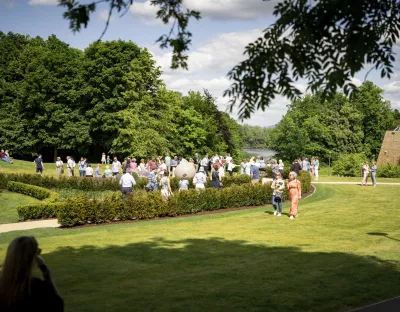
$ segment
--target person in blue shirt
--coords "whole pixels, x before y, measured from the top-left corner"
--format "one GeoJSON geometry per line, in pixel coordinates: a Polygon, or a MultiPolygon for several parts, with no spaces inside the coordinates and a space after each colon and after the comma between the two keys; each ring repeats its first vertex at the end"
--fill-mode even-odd
{"type": "Polygon", "coordinates": [[[251,183],[254,185],[259,183],[260,175],[258,166],[254,165],[252,165],[250,171],[251,183]]]}

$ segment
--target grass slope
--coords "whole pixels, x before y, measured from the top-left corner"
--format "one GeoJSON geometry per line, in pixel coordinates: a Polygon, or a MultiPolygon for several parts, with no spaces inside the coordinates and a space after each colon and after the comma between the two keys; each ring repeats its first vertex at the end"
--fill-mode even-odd
{"type": "MultiPolygon", "coordinates": [[[[41,229],[22,232],[5,233],[0,236],[0,259],[4,257],[8,242],[18,235],[35,235],[39,241],[45,258],[52,270],[58,287],[64,297],[67,311],[342,311],[392,297],[400,294],[400,230],[397,217],[400,212],[400,188],[396,186],[382,186],[378,188],[340,185],[318,185],[316,194],[300,202],[300,218],[291,221],[286,217],[273,217],[271,208],[247,210],[218,214],[135,223],[71,229],[41,229]]],[[[283,211],[289,211],[286,203],[283,211]]]]}
{"type": "Polygon", "coordinates": [[[19,221],[18,220],[18,216],[16,208],[17,206],[29,204],[39,203],[39,200],[25,195],[10,192],[2,190],[0,190],[0,224],[5,224],[19,221]]]}

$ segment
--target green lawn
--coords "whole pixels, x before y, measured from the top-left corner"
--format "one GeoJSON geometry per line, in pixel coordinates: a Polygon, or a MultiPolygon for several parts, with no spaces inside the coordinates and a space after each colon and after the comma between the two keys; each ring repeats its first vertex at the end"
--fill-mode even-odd
{"type": "Polygon", "coordinates": [[[18,216],[17,212],[16,207],[22,205],[37,203],[40,201],[36,199],[28,196],[27,196],[2,190],[0,190],[0,224],[4,224],[8,223],[17,222],[18,220],[18,216]]]}
{"type": "MultiPolygon", "coordinates": [[[[53,272],[56,283],[65,300],[66,311],[290,311],[343,311],[400,295],[400,228],[398,223],[400,190],[399,186],[361,187],[353,185],[318,185],[315,195],[301,201],[299,218],[290,221],[287,217],[273,217],[271,207],[192,217],[71,229],[45,229],[0,234],[0,259],[4,257],[8,242],[18,235],[36,235],[45,258],[53,272]]],[[[288,204],[284,205],[284,212],[288,213],[288,204]]]]}

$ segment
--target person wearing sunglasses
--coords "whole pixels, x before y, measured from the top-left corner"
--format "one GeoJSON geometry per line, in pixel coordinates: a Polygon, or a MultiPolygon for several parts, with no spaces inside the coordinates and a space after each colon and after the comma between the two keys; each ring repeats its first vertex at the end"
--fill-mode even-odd
{"type": "Polygon", "coordinates": [[[56,312],[64,310],[64,303],[55,286],[52,277],[51,272],[40,255],[41,251],[35,238],[31,236],[22,236],[16,238],[9,244],[2,271],[0,275],[0,311],[51,311],[56,312]],[[35,265],[38,267],[42,275],[42,279],[32,276],[32,271],[35,265]]]}

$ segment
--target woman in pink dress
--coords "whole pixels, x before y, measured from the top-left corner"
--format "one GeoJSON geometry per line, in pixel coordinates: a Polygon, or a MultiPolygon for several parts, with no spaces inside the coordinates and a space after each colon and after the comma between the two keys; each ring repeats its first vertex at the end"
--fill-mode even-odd
{"type": "Polygon", "coordinates": [[[301,185],[300,181],[297,179],[297,174],[294,172],[290,172],[289,177],[289,181],[287,186],[289,191],[289,198],[291,202],[290,209],[290,214],[289,212],[290,219],[294,219],[297,216],[298,212],[298,203],[301,198],[301,185]]]}

